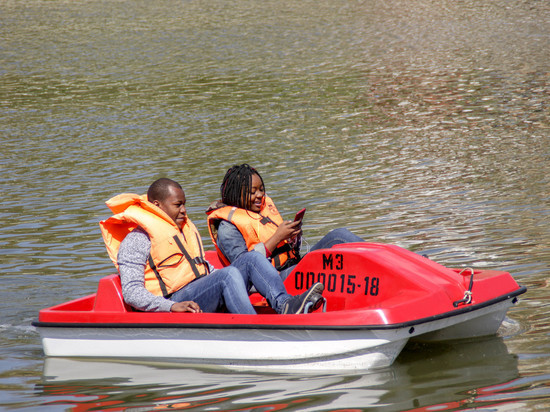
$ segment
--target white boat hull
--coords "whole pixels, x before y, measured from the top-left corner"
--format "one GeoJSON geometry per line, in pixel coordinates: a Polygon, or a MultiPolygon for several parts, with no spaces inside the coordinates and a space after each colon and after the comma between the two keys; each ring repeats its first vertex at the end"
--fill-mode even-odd
{"type": "Polygon", "coordinates": [[[500,326],[508,310],[513,304],[515,298],[511,298],[485,307],[475,309],[475,311],[461,313],[453,317],[447,317],[430,323],[429,330],[425,331],[420,324],[414,338],[415,341],[429,342],[444,341],[494,335],[500,326]]]}
{"type": "Polygon", "coordinates": [[[215,365],[232,369],[248,369],[278,371],[317,371],[321,370],[342,371],[375,369],[390,366],[410,339],[425,341],[439,341],[489,335],[496,332],[514,299],[510,298],[491,305],[440,316],[398,326],[338,328],[328,328],[236,327],[232,328],[214,327],[101,327],[39,327],[45,354],[49,356],[145,359],[160,359],[189,364],[215,365]]]}
{"type": "Polygon", "coordinates": [[[236,329],[219,329],[169,328],[155,329],[133,328],[48,328],[41,331],[45,355],[50,356],[79,357],[97,357],[169,359],[185,363],[215,364],[233,369],[294,370],[326,369],[335,370],[371,369],[389,366],[400,352],[410,337],[406,329],[379,331],[345,331],[236,329]]]}

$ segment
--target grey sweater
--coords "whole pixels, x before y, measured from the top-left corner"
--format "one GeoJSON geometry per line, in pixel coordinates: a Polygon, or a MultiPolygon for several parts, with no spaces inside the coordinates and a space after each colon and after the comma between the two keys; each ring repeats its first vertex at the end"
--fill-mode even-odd
{"type": "MultiPolygon", "coordinates": [[[[139,310],[146,311],[169,312],[172,305],[177,302],[154,295],[145,288],[145,269],[150,252],[151,244],[149,236],[142,228],[138,227],[127,235],[120,246],[117,258],[122,287],[122,291],[125,302],[131,306],[139,310]]],[[[215,271],[214,267],[207,261],[210,273],[215,271]]]]}
{"type": "Polygon", "coordinates": [[[175,302],[164,298],[164,297],[154,295],[145,288],[145,269],[150,252],[151,246],[150,238],[146,232],[138,227],[127,235],[120,246],[117,258],[122,287],[122,291],[125,302],[136,309],[144,311],[160,311],[169,312],[171,307],[175,302]]]}

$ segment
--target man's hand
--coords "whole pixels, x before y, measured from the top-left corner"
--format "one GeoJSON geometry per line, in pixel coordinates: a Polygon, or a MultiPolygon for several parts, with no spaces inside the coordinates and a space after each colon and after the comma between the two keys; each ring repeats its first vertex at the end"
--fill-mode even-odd
{"type": "Polygon", "coordinates": [[[171,307],[171,312],[188,312],[197,313],[202,312],[198,304],[192,301],[184,301],[182,302],[174,303],[171,307]]]}

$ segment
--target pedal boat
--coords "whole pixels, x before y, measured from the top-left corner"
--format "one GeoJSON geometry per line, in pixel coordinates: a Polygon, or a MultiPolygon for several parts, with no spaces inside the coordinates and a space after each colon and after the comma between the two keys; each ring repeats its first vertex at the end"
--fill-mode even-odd
{"type": "MultiPolygon", "coordinates": [[[[317,281],[325,285],[325,305],[311,314],[277,315],[256,292],[250,296],[258,315],[247,315],[224,313],[180,313],[142,312],[134,310],[124,303],[118,275],[111,275],[100,279],[97,293],[41,310],[37,321],[33,322],[40,334],[45,355],[55,357],[110,358],[169,362],[215,366],[220,368],[277,371],[335,371],[366,370],[390,366],[408,341],[441,341],[470,338],[495,334],[509,309],[527,289],[517,284],[509,273],[500,271],[447,268],[429,259],[397,246],[377,243],[340,244],[332,248],[309,252],[284,282],[290,294],[300,294],[317,281]]],[[[206,258],[216,266],[221,266],[214,251],[209,251],[206,258]]]]}

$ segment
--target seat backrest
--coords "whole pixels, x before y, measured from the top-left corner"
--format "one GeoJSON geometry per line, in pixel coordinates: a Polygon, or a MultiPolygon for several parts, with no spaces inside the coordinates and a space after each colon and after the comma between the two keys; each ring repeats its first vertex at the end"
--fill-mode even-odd
{"type": "Polygon", "coordinates": [[[122,294],[120,278],[118,274],[113,274],[100,279],[94,304],[94,311],[107,311],[124,312],[133,311],[133,309],[127,304],[125,302],[122,294]]]}
{"type": "Polygon", "coordinates": [[[224,267],[220,260],[216,251],[208,250],[209,251],[205,251],[205,259],[217,269],[220,269],[224,267]]]}

